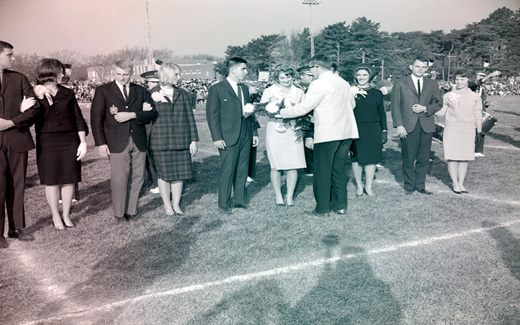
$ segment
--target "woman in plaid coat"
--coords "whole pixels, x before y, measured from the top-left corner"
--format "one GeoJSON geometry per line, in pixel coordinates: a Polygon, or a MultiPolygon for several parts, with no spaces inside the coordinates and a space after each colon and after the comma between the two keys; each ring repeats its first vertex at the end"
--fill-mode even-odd
{"type": "Polygon", "coordinates": [[[160,84],[151,90],[153,100],[159,116],[153,123],[150,138],[150,148],[156,164],[159,189],[167,215],[184,215],[180,207],[180,202],[183,185],[183,181],[193,177],[193,171],[191,158],[198,150],[197,143],[199,139],[193,112],[193,105],[188,92],[175,86],[180,78],[180,67],[172,63],[163,63],[158,72],[160,84]],[[169,200],[171,192],[172,201],[169,200]]]}

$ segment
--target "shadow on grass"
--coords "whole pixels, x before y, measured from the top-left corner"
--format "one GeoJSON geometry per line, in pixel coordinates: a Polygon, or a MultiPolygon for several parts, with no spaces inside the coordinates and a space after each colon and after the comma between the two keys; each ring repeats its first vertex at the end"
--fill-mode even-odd
{"type": "MultiPolygon", "coordinates": [[[[73,204],[71,208],[71,218],[76,222],[77,222],[86,217],[90,217],[96,215],[100,212],[111,207],[111,201],[110,180],[106,180],[90,186],[80,189],[80,193],[81,199],[77,204],[73,204]]],[[[41,218],[35,223],[24,229],[24,233],[31,235],[45,227],[49,226],[52,219],[50,210],[49,208],[47,214],[49,218],[41,218]]]]}
{"type": "MultiPolygon", "coordinates": [[[[220,227],[223,222],[216,220],[210,223],[200,224],[201,216],[190,216],[181,219],[175,227],[169,231],[154,234],[141,239],[129,240],[125,246],[110,248],[105,257],[99,260],[92,268],[89,279],[70,288],[63,296],[69,300],[79,305],[90,306],[96,306],[116,300],[128,299],[132,296],[142,294],[145,289],[156,279],[167,274],[175,273],[177,269],[185,263],[190,253],[190,249],[195,243],[200,235],[220,227]]],[[[51,302],[41,309],[41,316],[63,312],[66,307],[62,299],[51,302]]]]}
{"type": "Polygon", "coordinates": [[[517,140],[508,135],[499,134],[497,133],[490,132],[485,135],[494,139],[499,140],[505,143],[513,145],[515,147],[520,148],[520,140],[517,140]]]}
{"type": "Polygon", "coordinates": [[[502,113],[509,114],[517,116],[520,116],[520,113],[513,112],[509,111],[498,110],[494,110],[494,112],[498,112],[502,113]]]}
{"type": "Polygon", "coordinates": [[[394,179],[402,188],[404,180],[402,174],[402,163],[401,152],[390,148],[386,148],[383,152],[384,162],[384,166],[391,172],[394,177],[394,179]]]}
{"type": "MultiPolygon", "coordinates": [[[[511,273],[516,279],[520,281],[520,238],[516,238],[507,228],[503,227],[499,227],[488,230],[488,231],[491,236],[497,243],[497,247],[500,251],[503,262],[505,266],[509,269],[511,273]]],[[[489,221],[484,221],[481,226],[485,228],[496,227],[497,224],[489,221]]]]}
{"type": "MultiPolygon", "coordinates": [[[[245,287],[225,297],[210,310],[201,315],[189,324],[216,324],[227,323],[231,320],[237,324],[398,324],[403,316],[402,307],[393,295],[389,285],[376,278],[361,248],[357,247],[346,247],[341,250],[339,237],[330,233],[321,240],[327,249],[326,258],[335,256],[339,253],[350,257],[333,263],[329,263],[325,265],[314,286],[309,288],[303,288],[296,272],[291,280],[287,280],[291,285],[284,284],[274,279],[265,279],[245,287]],[[295,296],[292,290],[307,292],[301,298],[294,302],[287,298],[295,296]]],[[[305,273],[313,270],[304,270],[305,273]]]]}

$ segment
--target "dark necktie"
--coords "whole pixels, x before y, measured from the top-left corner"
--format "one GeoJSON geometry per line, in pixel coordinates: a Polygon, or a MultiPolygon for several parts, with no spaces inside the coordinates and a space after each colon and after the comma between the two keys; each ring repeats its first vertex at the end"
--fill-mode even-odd
{"type": "Polygon", "coordinates": [[[243,96],[241,86],[240,84],[237,84],[238,92],[238,97],[241,104],[242,107],[243,105],[243,98],[242,98],[243,96]]]}
{"type": "Polygon", "coordinates": [[[417,80],[418,93],[419,99],[421,96],[421,84],[420,79],[417,80]]]}
{"type": "Polygon", "coordinates": [[[126,102],[128,102],[128,98],[126,85],[123,85],[123,95],[126,102]]]}

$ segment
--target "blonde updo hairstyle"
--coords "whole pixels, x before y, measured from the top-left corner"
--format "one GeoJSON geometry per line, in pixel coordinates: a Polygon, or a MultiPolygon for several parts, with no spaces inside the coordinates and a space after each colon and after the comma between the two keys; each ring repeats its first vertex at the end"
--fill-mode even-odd
{"type": "Polygon", "coordinates": [[[177,64],[169,62],[167,62],[162,64],[158,70],[158,75],[159,79],[162,84],[176,84],[177,80],[175,80],[175,75],[178,70],[179,74],[181,72],[181,68],[177,64]]]}

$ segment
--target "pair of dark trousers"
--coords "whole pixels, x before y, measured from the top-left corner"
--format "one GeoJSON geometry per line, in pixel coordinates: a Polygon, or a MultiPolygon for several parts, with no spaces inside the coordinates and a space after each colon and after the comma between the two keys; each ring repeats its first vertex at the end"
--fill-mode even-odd
{"type": "Polygon", "coordinates": [[[234,200],[235,204],[247,204],[246,184],[249,168],[249,160],[252,143],[252,132],[248,121],[242,120],[241,130],[239,138],[235,144],[219,150],[221,161],[219,176],[218,206],[222,208],[231,208],[231,195],[233,189],[234,191],[234,200]]]}
{"type": "Polygon", "coordinates": [[[0,238],[4,235],[5,216],[7,211],[8,225],[10,230],[17,230],[25,228],[24,198],[25,182],[28,160],[28,152],[16,152],[7,148],[7,144],[2,144],[2,149],[0,149],[0,200],[1,204],[0,211],[0,238]]]}
{"type": "Polygon", "coordinates": [[[328,213],[331,209],[335,211],[347,208],[347,184],[346,163],[350,146],[353,141],[349,139],[318,143],[314,144],[314,170],[313,187],[316,204],[315,211],[319,213],[328,213]]]}
{"type": "Polygon", "coordinates": [[[402,167],[404,182],[404,189],[411,191],[425,189],[425,181],[427,173],[429,169],[429,156],[431,148],[433,133],[425,133],[418,121],[413,131],[409,133],[406,137],[401,139],[402,167]]]}
{"type": "Polygon", "coordinates": [[[146,157],[146,152],[140,152],[131,137],[129,137],[128,146],[120,153],[111,153],[110,157],[111,171],[111,183],[113,210],[115,217],[123,217],[124,214],[133,215],[137,214],[137,210],[139,194],[143,184],[144,180],[146,157]]]}
{"type": "Polygon", "coordinates": [[[314,154],[314,150],[304,147],[305,158],[306,162],[305,174],[313,174],[314,166],[313,156],[314,154]]]}

